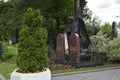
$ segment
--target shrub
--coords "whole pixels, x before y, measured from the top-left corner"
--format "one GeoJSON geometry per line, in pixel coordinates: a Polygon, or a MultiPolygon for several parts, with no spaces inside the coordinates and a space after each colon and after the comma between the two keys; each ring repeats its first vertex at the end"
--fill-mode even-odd
{"type": "Polygon", "coordinates": [[[104,47],[107,53],[107,55],[110,61],[115,62],[119,62],[120,60],[120,37],[118,38],[117,38],[113,40],[110,41],[109,44],[108,44],[105,46],[104,47]]]}
{"type": "Polygon", "coordinates": [[[103,35],[102,31],[99,31],[97,34],[97,35],[92,36],[91,39],[92,44],[89,46],[89,50],[94,51],[100,52],[104,52],[105,50],[103,46],[106,46],[104,45],[108,44],[109,40],[109,38],[105,38],[106,36],[107,35],[103,35]]]}
{"type": "Polygon", "coordinates": [[[33,72],[31,73],[36,72],[43,71],[45,67],[47,67],[48,62],[47,51],[47,47],[46,43],[47,33],[46,29],[42,28],[41,27],[42,19],[44,18],[40,15],[40,11],[38,10],[33,11],[31,8],[28,8],[27,11],[24,16],[24,23],[21,30],[19,35],[20,35],[19,39],[18,50],[17,65],[20,69],[19,71],[24,73],[33,72]]]}
{"type": "Polygon", "coordinates": [[[105,24],[100,27],[100,28],[104,35],[105,33],[107,38],[111,38],[112,32],[112,27],[109,23],[105,23],[105,24]]]}
{"type": "Polygon", "coordinates": [[[4,61],[15,62],[16,57],[18,53],[17,52],[17,47],[10,45],[9,44],[9,43],[3,41],[2,44],[3,44],[2,57],[3,62],[4,61]]]}

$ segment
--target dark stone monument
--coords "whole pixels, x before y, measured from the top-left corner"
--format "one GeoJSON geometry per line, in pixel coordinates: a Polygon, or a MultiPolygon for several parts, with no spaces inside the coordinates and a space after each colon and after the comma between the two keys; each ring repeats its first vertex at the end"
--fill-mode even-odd
{"type": "Polygon", "coordinates": [[[14,44],[18,43],[19,31],[18,29],[15,29],[13,32],[12,44],[14,45],[14,44]]]}
{"type": "Polygon", "coordinates": [[[58,34],[57,38],[57,42],[56,46],[57,44],[56,49],[57,59],[63,61],[65,61],[65,41],[64,34],[58,34]]]}
{"type": "Polygon", "coordinates": [[[84,49],[86,49],[90,46],[88,45],[91,44],[91,42],[88,34],[86,29],[85,24],[82,18],[79,17],[78,20],[78,32],[80,36],[81,43],[81,47],[84,49]],[[84,37],[85,39],[85,41],[83,43],[81,39],[84,37]]]}
{"type": "Polygon", "coordinates": [[[2,54],[3,46],[1,40],[0,42],[0,60],[2,58],[2,54]]]}
{"type": "Polygon", "coordinates": [[[69,45],[69,43],[70,39],[69,41],[70,37],[70,34],[73,33],[78,33],[78,27],[76,22],[74,18],[75,17],[70,16],[72,17],[69,17],[69,28],[66,30],[68,42],[68,47],[69,45]]]}
{"type": "Polygon", "coordinates": [[[94,35],[98,35],[96,34],[98,33],[100,29],[96,27],[94,27],[94,35]]]}
{"type": "Polygon", "coordinates": [[[51,59],[52,55],[53,53],[54,55],[53,48],[52,37],[48,36],[47,40],[48,48],[48,55],[51,59]]]}
{"type": "Polygon", "coordinates": [[[70,26],[69,24],[70,29],[70,33],[78,33],[78,27],[76,22],[74,18],[75,17],[69,17],[69,22],[70,26]]]}
{"type": "Polygon", "coordinates": [[[117,38],[118,33],[116,27],[116,22],[113,22],[112,25],[112,36],[111,37],[112,39],[117,38]]]}
{"type": "Polygon", "coordinates": [[[71,33],[70,36],[69,50],[70,61],[73,65],[77,63],[76,61],[77,59],[77,55],[81,54],[80,53],[80,44],[79,35],[76,33],[71,33]]]}
{"type": "Polygon", "coordinates": [[[70,39],[69,41],[70,33],[77,33],[78,34],[81,41],[80,43],[81,47],[81,48],[86,49],[88,48],[91,43],[89,36],[86,29],[85,24],[82,18],[78,17],[77,19],[79,20],[75,20],[74,17],[69,17],[69,23],[70,23],[69,27],[66,31],[68,40],[68,45],[69,43],[70,39]],[[85,41],[82,41],[84,37],[85,41]]]}

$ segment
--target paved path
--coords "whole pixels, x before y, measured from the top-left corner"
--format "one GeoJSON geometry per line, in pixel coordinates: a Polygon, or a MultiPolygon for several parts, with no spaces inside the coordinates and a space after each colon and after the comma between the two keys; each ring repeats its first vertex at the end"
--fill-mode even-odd
{"type": "Polygon", "coordinates": [[[0,75],[0,80],[6,80],[1,74],[0,75]]]}
{"type": "Polygon", "coordinates": [[[120,80],[120,69],[112,69],[114,70],[110,70],[95,72],[84,73],[76,74],[68,75],[62,76],[52,77],[52,80],[120,80]]]}

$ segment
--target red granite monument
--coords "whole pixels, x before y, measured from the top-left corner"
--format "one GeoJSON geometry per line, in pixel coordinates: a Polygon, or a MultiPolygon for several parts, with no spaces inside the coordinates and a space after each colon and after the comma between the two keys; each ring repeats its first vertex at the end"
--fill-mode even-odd
{"type": "Polygon", "coordinates": [[[69,51],[70,61],[71,59],[72,64],[76,64],[77,55],[81,54],[80,53],[80,44],[79,35],[76,33],[71,33],[70,36],[69,51]]]}
{"type": "Polygon", "coordinates": [[[57,43],[56,41],[57,45],[56,43],[57,46],[56,47],[57,59],[63,61],[65,60],[65,39],[64,34],[60,34],[62,33],[58,34],[57,39],[57,43]]]}

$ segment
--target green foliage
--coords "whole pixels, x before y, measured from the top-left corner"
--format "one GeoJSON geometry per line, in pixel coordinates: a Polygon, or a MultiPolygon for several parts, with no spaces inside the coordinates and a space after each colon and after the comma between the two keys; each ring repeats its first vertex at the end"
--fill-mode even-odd
{"type": "Polygon", "coordinates": [[[84,19],[86,20],[91,19],[92,13],[92,12],[89,8],[88,6],[85,6],[82,13],[80,13],[80,16],[84,19]]]}
{"type": "Polygon", "coordinates": [[[119,27],[120,29],[120,22],[118,22],[117,27],[119,27]]]}
{"type": "Polygon", "coordinates": [[[112,33],[112,27],[109,23],[105,23],[105,24],[100,27],[100,28],[104,35],[105,34],[107,35],[105,36],[110,38],[112,33]]]}
{"type": "Polygon", "coordinates": [[[117,62],[120,61],[120,36],[119,38],[115,38],[115,39],[110,41],[109,44],[108,44],[105,46],[103,46],[105,49],[107,53],[109,60],[115,62],[113,61],[117,62]]]}
{"type": "Polygon", "coordinates": [[[15,4],[16,4],[16,1],[12,0],[9,1],[4,3],[5,2],[0,2],[0,32],[1,30],[0,35],[0,40],[3,40],[1,41],[6,40],[10,40],[12,37],[13,31],[16,29],[18,29],[22,22],[21,23],[22,19],[21,15],[22,17],[21,10],[18,10],[15,4]]]}
{"type": "Polygon", "coordinates": [[[18,54],[19,52],[17,59],[17,64],[20,69],[22,69],[19,71],[24,72],[34,72],[43,71],[45,67],[47,67],[48,60],[47,53],[47,47],[46,43],[47,33],[46,29],[42,28],[41,29],[41,25],[43,17],[41,15],[39,10],[35,10],[34,12],[31,8],[28,8],[27,12],[25,14],[24,19],[24,23],[20,32],[19,42],[18,47],[18,54]]]}
{"type": "Polygon", "coordinates": [[[11,30],[10,27],[10,23],[12,22],[10,18],[11,18],[11,13],[10,15],[9,10],[10,12],[13,7],[13,5],[11,3],[7,2],[8,3],[0,2],[0,40],[5,40],[9,38],[11,36],[9,35],[11,30]]]}
{"type": "Polygon", "coordinates": [[[49,34],[48,35],[53,37],[54,43],[55,41],[55,39],[58,34],[64,32],[68,27],[68,17],[73,15],[74,9],[73,10],[74,6],[74,3],[73,2],[75,1],[71,0],[51,0],[50,5],[49,3],[49,7],[46,8],[46,11],[42,12],[45,14],[43,14],[45,18],[44,22],[44,26],[45,25],[47,29],[49,34]]]}
{"type": "Polygon", "coordinates": [[[17,47],[11,45],[6,42],[2,42],[3,46],[2,59],[4,61],[15,62],[15,61],[17,54],[17,47]]]}
{"type": "Polygon", "coordinates": [[[108,45],[109,39],[106,39],[104,34],[103,36],[103,33],[101,31],[96,34],[98,35],[95,35],[90,38],[92,43],[92,45],[88,48],[92,51],[104,52],[105,50],[103,46],[105,46],[107,43],[108,45]]]}
{"type": "Polygon", "coordinates": [[[93,36],[95,33],[95,32],[94,28],[98,28],[99,29],[101,22],[98,17],[99,16],[95,16],[92,18],[90,18],[85,21],[86,23],[86,28],[89,35],[89,36],[93,36]]]}
{"type": "Polygon", "coordinates": [[[48,32],[48,36],[52,37],[52,41],[54,44],[55,46],[56,38],[57,34],[58,34],[65,31],[66,29],[67,27],[68,29],[68,17],[73,15],[74,13],[74,1],[72,0],[18,0],[18,4],[17,2],[18,8],[19,10],[23,10],[23,12],[26,8],[31,7],[34,9],[39,8],[41,12],[41,13],[44,17],[43,23],[43,27],[45,27],[46,28],[48,32]]]}

